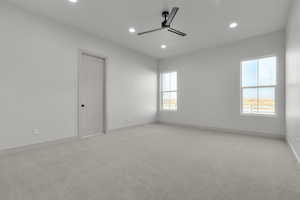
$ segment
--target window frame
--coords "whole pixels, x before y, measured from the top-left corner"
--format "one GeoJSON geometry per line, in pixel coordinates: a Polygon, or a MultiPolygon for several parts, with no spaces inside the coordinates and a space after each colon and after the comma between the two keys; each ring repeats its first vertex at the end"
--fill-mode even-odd
{"type": "Polygon", "coordinates": [[[178,110],[178,72],[174,70],[170,70],[172,71],[161,71],[159,74],[159,111],[162,112],[177,112],[178,110]],[[173,73],[176,72],[176,78],[177,90],[163,91],[162,90],[162,75],[164,74],[173,73]],[[176,92],[176,109],[164,109],[163,106],[163,93],[170,93],[172,92],[176,92]]]}
{"type": "MultiPolygon", "coordinates": [[[[274,54],[272,54],[270,55],[262,56],[258,57],[254,57],[242,59],[240,63],[240,108],[240,115],[243,116],[251,116],[260,117],[277,118],[278,116],[278,77],[279,77],[278,73],[279,59],[278,55],[274,54]],[[275,85],[255,86],[247,86],[243,87],[243,62],[251,61],[255,60],[259,60],[267,58],[272,58],[270,57],[275,57],[276,59],[276,78],[275,85]],[[243,110],[243,89],[247,89],[248,88],[252,88],[256,89],[265,88],[274,88],[275,92],[274,98],[275,104],[274,110],[274,114],[258,113],[244,113],[243,110]]],[[[258,71],[257,77],[259,78],[259,68],[258,71]]],[[[259,92],[257,95],[257,99],[259,99],[259,92]]]]}

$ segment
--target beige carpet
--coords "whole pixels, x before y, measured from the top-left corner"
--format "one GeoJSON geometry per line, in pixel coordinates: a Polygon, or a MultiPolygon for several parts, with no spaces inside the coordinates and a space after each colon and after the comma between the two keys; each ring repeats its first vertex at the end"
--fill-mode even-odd
{"type": "Polygon", "coordinates": [[[300,172],[295,160],[287,145],[282,141],[255,137],[207,132],[191,129],[157,125],[148,125],[146,126],[117,131],[105,136],[98,136],[83,140],[68,142],[8,155],[0,157],[0,200],[6,200],[300,200],[300,172]]]}

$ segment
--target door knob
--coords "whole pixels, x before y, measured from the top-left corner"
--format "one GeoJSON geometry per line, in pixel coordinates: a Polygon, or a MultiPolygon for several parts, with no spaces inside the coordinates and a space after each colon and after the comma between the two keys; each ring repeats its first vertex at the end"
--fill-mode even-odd
{"type": "Polygon", "coordinates": [[[83,104],[80,106],[83,108],[86,106],[83,104]]]}

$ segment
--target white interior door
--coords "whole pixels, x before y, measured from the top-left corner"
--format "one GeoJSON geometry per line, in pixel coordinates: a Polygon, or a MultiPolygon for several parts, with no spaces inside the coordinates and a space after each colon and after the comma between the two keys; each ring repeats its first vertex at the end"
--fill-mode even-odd
{"type": "Polygon", "coordinates": [[[79,66],[79,135],[83,137],[98,134],[104,132],[104,72],[104,60],[100,58],[93,56],[82,54],[81,57],[81,62],[79,66]]]}

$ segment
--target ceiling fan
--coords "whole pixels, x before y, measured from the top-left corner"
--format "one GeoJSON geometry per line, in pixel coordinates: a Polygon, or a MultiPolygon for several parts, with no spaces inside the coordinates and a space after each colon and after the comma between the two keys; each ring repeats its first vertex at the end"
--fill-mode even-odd
{"type": "Polygon", "coordinates": [[[142,35],[154,32],[159,31],[166,29],[170,32],[174,33],[181,36],[186,36],[187,34],[175,29],[171,28],[171,25],[179,9],[178,7],[173,7],[170,14],[168,11],[164,11],[162,12],[162,16],[164,19],[164,20],[161,25],[161,28],[159,28],[143,32],[138,33],[138,35],[142,35]]]}

